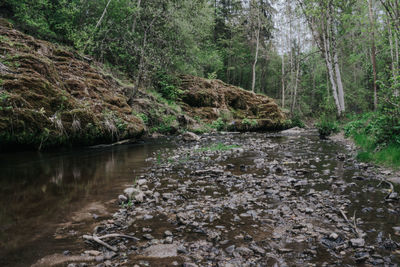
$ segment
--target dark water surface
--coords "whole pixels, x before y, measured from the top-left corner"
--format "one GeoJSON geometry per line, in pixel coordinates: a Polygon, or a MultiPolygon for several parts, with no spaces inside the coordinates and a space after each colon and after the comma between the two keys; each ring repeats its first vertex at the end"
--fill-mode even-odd
{"type": "Polygon", "coordinates": [[[87,149],[41,153],[37,152],[24,152],[0,154],[0,266],[28,266],[44,256],[53,253],[61,253],[66,250],[78,250],[77,245],[69,239],[58,238],[56,233],[62,223],[68,222],[73,214],[89,203],[107,203],[115,208],[114,200],[118,194],[122,192],[123,187],[133,182],[135,177],[142,171],[147,164],[145,160],[155,151],[167,145],[165,140],[150,144],[138,144],[96,149],[87,149]]]}

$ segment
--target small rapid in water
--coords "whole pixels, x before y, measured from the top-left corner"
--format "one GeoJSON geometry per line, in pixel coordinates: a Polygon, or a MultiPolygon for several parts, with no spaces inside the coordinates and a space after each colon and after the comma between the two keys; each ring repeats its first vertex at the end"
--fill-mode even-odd
{"type": "Polygon", "coordinates": [[[364,163],[357,162],[353,157],[354,151],[343,145],[329,140],[322,140],[311,131],[291,135],[252,133],[228,133],[204,135],[196,142],[185,142],[178,138],[152,145],[123,146],[99,150],[84,150],[75,152],[40,154],[35,153],[3,155],[0,175],[2,184],[1,215],[1,266],[24,266],[37,262],[39,266],[85,262],[91,267],[103,261],[112,266],[123,264],[145,266],[381,266],[396,266],[400,261],[399,253],[400,209],[396,194],[388,192],[389,184],[380,181],[387,178],[388,172],[364,163]],[[112,252],[97,243],[81,239],[84,234],[101,236],[115,233],[131,235],[132,239],[118,238],[106,240],[117,252],[112,252]],[[116,197],[124,192],[133,199],[127,203],[121,195],[119,205],[116,197]],[[81,255],[78,259],[72,255],[81,255]]]}

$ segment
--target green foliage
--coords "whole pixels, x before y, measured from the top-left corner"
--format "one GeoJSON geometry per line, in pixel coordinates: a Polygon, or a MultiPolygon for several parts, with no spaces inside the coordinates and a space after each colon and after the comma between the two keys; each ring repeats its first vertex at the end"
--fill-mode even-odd
{"type": "Polygon", "coordinates": [[[316,124],[316,126],[320,135],[320,136],[325,137],[331,135],[331,134],[339,132],[340,129],[339,126],[338,122],[331,116],[329,116],[325,114],[323,114],[319,119],[319,120],[316,124]]]}
{"type": "Polygon", "coordinates": [[[9,94],[7,92],[3,91],[1,92],[0,93],[0,102],[4,102],[7,101],[8,97],[9,99],[9,94]]]}
{"type": "Polygon", "coordinates": [[[159,73],[156,78],[157,82],[156,84],[157,90],[160,94],[161,93],[162,97],[168,100],[176,101],[180,96],[180,95],[184,92],[177,87],[179,83],[178,79],[171,75],[164,73],[159,73]]]}
{"type": "Polygon", "coordinates": [[[174,124],[175,122],[176,124],[177,117],[173,115],[163,115],[162,118],[161,122],[159,123],[155,126],[150,129],[151,132],[157,132],[165,134],[174,132],[175,130],[176,132],[176,128],[174,124]]]}
{"type": "Polygon", "coordinates": [[[147,115],[143,113],[139,113],[138,115],[137,113],[137,117],[139,117],[143,122],[143,123],[147,125],[149,123],[149,119],[147,115]]]}
{"type": "Polygon", "coordinates": [[[293,127],[305,128],[305,124],[304,123],[301,119],[299,115],[295,114],[297,115],[295,115],[291,118],[292,126],[293,127]]]}
{"type": "Polygon", "coordinates": [[[217,74],[215,70],[214,72],[208,73],[207,78],[211,80],[212,79],[217,79],[217,74]]]}
{"type": "Polygon", "coordinates": [[[251,119],[245,118],[242,120],[242,124],[247,126],[250,127],[250,126],[253,127],[257,126],[257,124],[258,124],[256,119],[251,119]]]}
{"type": "Polygon", "coordinates": [[[218,119],[212,122],[210,126],[209,124],[210,127],[219,131],[226,130],[227,126],[226,122],[221,118],[218,118],[218,119]]]}

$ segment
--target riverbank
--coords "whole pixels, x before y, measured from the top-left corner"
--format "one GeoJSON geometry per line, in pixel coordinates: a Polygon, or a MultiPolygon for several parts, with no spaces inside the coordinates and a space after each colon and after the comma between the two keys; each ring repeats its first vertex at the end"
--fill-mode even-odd
{"type": "MultiPolygon", "coordinates": [[[[386,175],[364,163],[360,163],[350,156],[350,149],[329,140],[320,140],[315,133],[306,132],[293,134],[281,134],[231,133],[211,135],[205,133],[199,140],[190,142],[176,140],[176,148],[157,151],[148,161],[152,165],[118,196],[119,209],[109,218],[97,223],[91,232],[80,234],[85,238],[76,240],[86,244],[80,256],[59,256],[63,263],[85,262],[94,266],[102,262],[110,266],[121,264],[144,266],[210,266],[245,266],[253,264],[285,266],[298,265],[318,266],[332,264],[353,266],[362,263],[376,265],[391,265],[400,262],[397,253],[398,243],[399,211],[396,192],[387,192],[389,186],[380,182],[386,175]]],[[[43,266],[58,255],[52,255],[37,262],[37,266],[43,266]]]]}
{"type": "Polygon", "coordinates": [[[175,79],[176,84],[170,84],[165,81],[154,81],[145,87],[138,87],[124,74],[111,69],[70,48],[34,38],[17,30],[6,19],[0,19],[0,151],[21,149],[38,150],[53,148],[77,146],[86,146],[112,143],[127,139],[139,140],[143,136],[154,134],[174,134],[186,131],[207,132],[214,130],[264,131],[288,127],[285,116],[273,99],[263,95],[259,95],[214,79],[207,79],[187,75],[175,79]]]}

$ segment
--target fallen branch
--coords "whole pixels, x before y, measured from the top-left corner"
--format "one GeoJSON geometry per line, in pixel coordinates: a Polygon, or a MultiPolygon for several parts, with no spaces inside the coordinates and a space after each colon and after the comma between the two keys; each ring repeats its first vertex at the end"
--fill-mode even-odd
{"type": "Polygon", "coordinates": [[[339,210],[341,214],[344,218],[347,223],[348,223],[352,230],[354,234],[356,234],[357,237],[362,238],[362,234],[358,231],[358,229],[356,225],[355,216],[355,211],[354,214],[353,219],[353,223],[348,219],[346,215],[342,209],[339,209],[339,210]]]}
{"type": "Polygon", "coordinates": [[[115,233],[116,234],[109,234],[102,236],[97,237],[100,239],[114,238],[117,237],[121,237],[131,239],[137,239],[136,237],[128,235],[123,234],[119,234],[115,233]]]}
{"type": "Polygon", "coordinates": [[[354,211],[353,218],[353,226],[355,231],[358,236],[358,237],[362,238],[362,236],[360,232],[358,231],[356,223],[356,211],[354,211]]]}
{"type": "MultiPolygon", "coordinates": [[[[83,238],[87,240],[94,241],[103,246],[115,252],[116,252],[119,250],[115,247],[110,245],[103,241],[98,237],[94,234],[92,235],[94,236],[87,235],[83,235],[83,238]]],[[[104,237],[105,236],[101,237],[104,238],[104,237]]]]}
{"type": "Polygon", "coordinates": [[[380,187],[381,184],[384,183],[388,184],[390,186],[389,193],[390,194],[386,195],[385,199],[384,197],[385,200],[389,198],[389,197],[394,191],[394,185],[390,182],[386,180],[383,180],[383,178],[377,186],[378,187],[380,187]]]}

